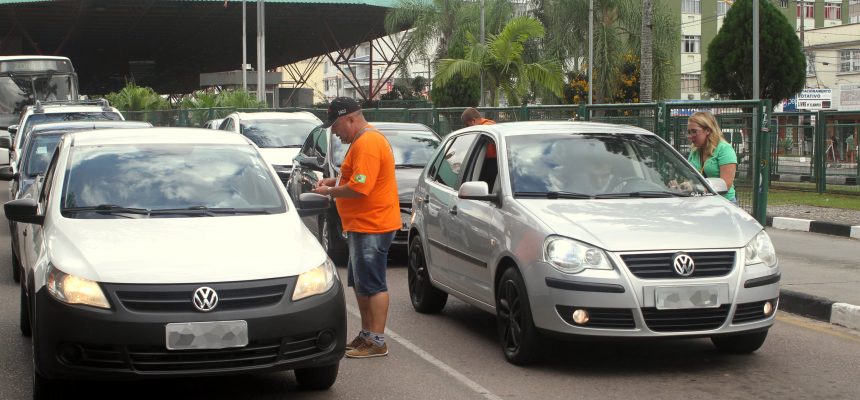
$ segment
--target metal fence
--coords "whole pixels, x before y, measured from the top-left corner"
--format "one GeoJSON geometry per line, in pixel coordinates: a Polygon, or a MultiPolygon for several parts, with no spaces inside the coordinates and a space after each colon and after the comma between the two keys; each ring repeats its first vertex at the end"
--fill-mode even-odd
{"type": "MultiPolygon", "coordinates": [[[[638,126],[656,133],[683,154],[689,154],[690,146],[686,136],[688,118],[694,111],[707,110],[715,114],[728,141],[733,145],[739,161],[735,184],[739,205],[764,223],[766,216],[767,191],[771,164],[784,168],[789,168],[789,162],[770,157],[771,142],[768,127],[771,120],[769,100],[757,101],[658,103],[638,104],[561,105],[481,108],[481,114],[498,122],[546,120],[577,120],[603,122],[638,126]]],[[[367,108],[363,111],[368,121],[403,122],[421,123],[432,128],[442,136],[464,127],[460,117],[465,108],[367,108]]],[[[326,116],[326,109],[289,108],[281,109],[247,109],[211,108],[137,112],[125,112],[126,119],[147,121],[157,126],[199,126],[211,119],[222,118],[235,111],[274,111],[283,112],[310,111],[322,119],[326,116]]],[[[789,119],[773,117],[780,127],[789,127],[789,119]]],[[[801,132],[802,122],[801,118],[792,132],[801,132]]],[[[781,173],[773,173],[777,177],[782,177],[781,173]]]]}

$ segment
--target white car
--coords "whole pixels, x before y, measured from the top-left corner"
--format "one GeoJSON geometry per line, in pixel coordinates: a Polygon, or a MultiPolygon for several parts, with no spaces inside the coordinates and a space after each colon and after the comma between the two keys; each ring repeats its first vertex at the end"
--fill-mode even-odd
{"type": "Polygon", "coordinates": [[[752,353],[764,343],[778,306],[780,271],[774,248],[766,232],[750,215],[721,196],[728,189],[721,178],[703,178],[678,152],[657,136],[641,128],[608,124],[548,121],[511,123],[470,127],[449,134],[420,177],[414,193],[409,255],[409,289],[413,306],[419,312],[441,311],[449,294],[497,316],[498,331],[506,359],[517,364],[533,361],[542,343],[541,334],[575,337],[676,339],[708,336],[719,350],[731,353],[752,353]]]}
{"type": "MultiPolygon", "coordinates": [[[[344,293],[331,260],[303,223],[272,169],[249,140],[241,136],[188,128],[154,128],[130,130],[110,130],[69,133],[61,139],[46,171],[42,188],[35,198],[23,198],[5,203],[6,217],[30,228],[21,261],[21,331],[33,337],[35,394],[49,398],[63,389],[55,379],[112,379],[217,375],[293,369],[300,386],[322,390],[333,385],[346,346],[344,293]]],[[[306,195],[303,209],[322,211],[329,205],[326,196],[306,195]]]]}
{"type": "Polygon", "coordinates": [[[242,134],[250,139],[259,147],[262,155],[269,163],[273,165],[284,185],[288,184],[293,165],[293,158],[297,155],[305,140],[313,129],[322,125],[322,121],[310,112],[303,111],[301,112],[256,112],[252,113],[238,112],[228,115],[220,125],[220,129],[242,134]]]}

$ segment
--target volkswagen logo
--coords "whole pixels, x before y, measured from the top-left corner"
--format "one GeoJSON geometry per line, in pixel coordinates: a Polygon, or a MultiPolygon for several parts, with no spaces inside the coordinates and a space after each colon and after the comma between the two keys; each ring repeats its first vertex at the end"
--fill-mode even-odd
{"type": "Polygon", "coordinates": [[[213,310],[217,306],[218,300],[218,296],[216,291],[209,287],[201,287],[196,289],[193,296],[192,301],[195,308],[202,312],[208,312],[213,310]]]}
{"type": "Polygon", "coordinates": [[[685,277],[690,276],[694,273],[695,267],[694,261],[691,256],[685,253],[679,253],[674,256],[673,262],[673,266],[676,273],[681,276],[685,277]]]}

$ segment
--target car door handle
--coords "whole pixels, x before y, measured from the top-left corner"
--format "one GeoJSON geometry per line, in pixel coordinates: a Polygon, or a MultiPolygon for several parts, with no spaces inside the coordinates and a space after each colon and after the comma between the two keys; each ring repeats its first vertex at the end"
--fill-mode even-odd
{"type": "Polygon", "coordinates": [[[450,210],[449,208],[449,213],[453,215],[457,215],[458,212],[457,207],[455,204],[450,210]]]}
{"type": "Polygon", "coordinates": [[[430,198],[430,195],[429,194],[425,194],[422,200],[426,203],[429,202],[430,198]]]}
{"type": "Polygon", "coordinates": [[[23,236],[25,236],[26,238],[27,234],[27,230],[23,230],[23,236]]]}

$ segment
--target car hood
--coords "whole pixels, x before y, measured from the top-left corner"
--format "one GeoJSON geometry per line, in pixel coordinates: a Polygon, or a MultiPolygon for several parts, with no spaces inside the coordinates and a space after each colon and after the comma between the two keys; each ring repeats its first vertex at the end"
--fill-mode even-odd
{"type": "Polygon", "coordinates": [[[395,170],[399,199],[401,203],[411,203],[414,191],[417,185],[419,177],[422,171],[422,168],[399,168],[395,170]]]}
{"type": "Polygon", "coordinates": [[[567,200],[517,200],[528,210],[548,226],[554,233],[583,241],[610,251],[633,251],[711,248],[737,248],[745,246],[762,228],[748,213],[721,198],[714,196],[704,197],[639,199],[567,200]]]}
{"type": "Polygon", "coordinates": [[[300,149],[298,148],[259,148],[259,150],[264,159],[270,164],[274,165],[291,166],[293,163],[293,158],[299,153],[300,149]]]}
{"type": "Polygon", "coordinates": [[[122,283],[189,283],[237,281],[273,278],[296,275],[322,264],[327,256],[313,236],[294,214],[285,213],[276,215],[172,218],[112,219],[78,219],[56,218],[52,230],[46,233],[49,246],[49,258],[54,265],[65,272],[99,282],[122,283]]]}

